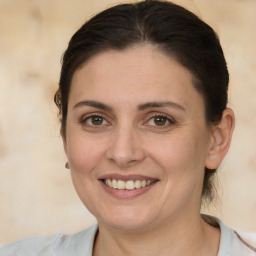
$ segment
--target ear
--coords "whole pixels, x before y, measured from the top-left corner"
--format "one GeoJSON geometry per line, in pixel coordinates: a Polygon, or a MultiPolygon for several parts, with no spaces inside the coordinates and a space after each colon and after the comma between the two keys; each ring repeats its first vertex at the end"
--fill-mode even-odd
{"type": "Polygon", "coordinates": [[[208,154],[206,160],[205,167],[209,169],[214,169],[218,168],[229,149],[235,122],[234,114],[232,110],[230,109],[225,109],[223,112],[221,121],[216,125],[213,126],[212,131],[210,144],[208,154]]]}

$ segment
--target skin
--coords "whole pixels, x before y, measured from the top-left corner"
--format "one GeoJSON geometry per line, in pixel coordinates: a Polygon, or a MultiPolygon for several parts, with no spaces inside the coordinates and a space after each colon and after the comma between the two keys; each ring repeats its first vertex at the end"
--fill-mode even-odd
{"type": "Polygon", "coordinates": [[[204,222],[200,216],[201,194],[205,167],[217,168],[228,150],[234,123],[233,111],[226,109],[223,113],[223,118],[217,126],[207,126],[205,118],[205,107],[203,99],[193,86],[193,77],[190,71],[152,45],[138,45],[123,51],[110,50],[96,55],[75,72],[72,81],[68,107],[66,134],[62,134],[64,146],[71,172],[72,179],[76,190],[83,203],[97,219],[99,226],[99,231],[95,242],[93,255],[139,255],[185,255],[217,255],[220,236],[220,231],[204,222]],[[107,192],[99,178],[109,174],[148,176],[158,181],[148,191],[138,196],[126,199],[118,198],[107,192]],[[151,102],[170,103],[155,107],[151,102]],[[100,124],[95,122],[95,115],[102,117],[100,124]],[[160,126],[155,116],[163,118],[160,126]]]}

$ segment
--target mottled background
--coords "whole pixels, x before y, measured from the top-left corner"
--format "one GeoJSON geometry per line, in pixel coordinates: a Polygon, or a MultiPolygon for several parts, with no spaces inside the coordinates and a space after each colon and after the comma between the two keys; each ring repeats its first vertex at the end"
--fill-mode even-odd
{"type": "MultiPolygon", "coordinates": [[[[60,59],[72,34],[87,19],[97,12],[116,3],[120,3],[125,1],[99,0],[0,0],[0,232],[0,243],[4,244],[30,235],[48,235],[60,232],[71,233],[86,227],[95,221],[79,200],[71,183],[69,171],[64,168],[65,158],[59,133],[59,124],[56,116],[57,111],[53,103],[53,95],[57,87],[60,68],[60,59]]],[[[256,81],[255,77],[256,63],[256,0],[186,0],[177,2],[193,11],[214,27],[219,34],[229,66],[231,78],[230,89],[230,106],[236,112],[236,127],[230,152],[219,171],[219,200],[206,211],[221,217],[226,224],[236,229],[250,231],[256,231],[256,102],[256,81]]]]}

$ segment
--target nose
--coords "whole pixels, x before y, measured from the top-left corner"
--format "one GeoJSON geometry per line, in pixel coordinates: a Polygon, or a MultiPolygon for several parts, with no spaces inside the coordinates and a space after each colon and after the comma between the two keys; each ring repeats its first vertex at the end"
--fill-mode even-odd
{"type": "Polygon", "coordinates": [[[123,128],[119,127],[121,128],[116,128],[116,129],[110,137],[111,142],[106,154],[108,159],[109,160],[113,162],[117,165],[122,168],[124,168],[132,166],[141,162],[145,159],[146,155],[145,151],[142,144],[137,131],[131,127],[129,128],[123,128]]]}

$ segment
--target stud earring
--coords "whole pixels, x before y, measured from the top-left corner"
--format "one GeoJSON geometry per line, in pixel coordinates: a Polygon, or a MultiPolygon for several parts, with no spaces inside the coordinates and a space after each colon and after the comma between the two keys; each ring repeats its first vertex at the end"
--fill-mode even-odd
{"type": "Polygon", "coordinates": [[[66,169],[70,169],[69,164],[70,163],[66,162],[65,167],[66,169]]]}

